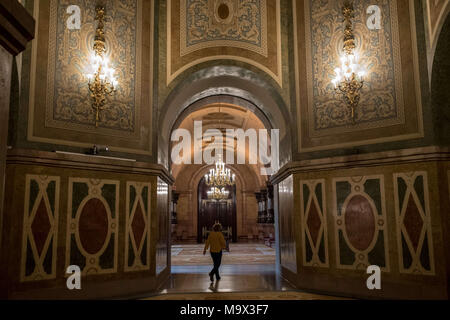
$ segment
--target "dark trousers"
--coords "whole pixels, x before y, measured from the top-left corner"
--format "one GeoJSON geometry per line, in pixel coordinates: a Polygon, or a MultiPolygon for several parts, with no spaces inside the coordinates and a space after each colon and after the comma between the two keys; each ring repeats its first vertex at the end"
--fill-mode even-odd
{"type": "Polygon", "coordinates": [[[216,275],[216,279],[220,278],[219,273],[219,268],[221,264],[222,255],[222,251],[221,251],[217,253],[211,252],[211,258],[212,256],[214,266],[211,272],[210,271],[210,275],[216,275]]]}

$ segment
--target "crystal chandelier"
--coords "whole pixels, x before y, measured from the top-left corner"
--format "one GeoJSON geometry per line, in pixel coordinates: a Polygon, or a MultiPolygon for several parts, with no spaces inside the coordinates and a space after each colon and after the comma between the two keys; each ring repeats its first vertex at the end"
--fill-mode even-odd
{"type": "Polygon", "coordinates": [[[355,37],[353,31],[352,20],[354,17],[354,9],[353,4],[348,1],[346,1],[342,10],[345,20],[344,43],[344,53],[340,60],[341,62],[341,67],[335,69],[336,76],[332,81],[336,90],[343,95],[347,104],[351,109],[351,117],[354,123],[355,119],[355,112],[360,100],[360,92],[363,86],[365,72],[358,64],[358,58],[354,51],[355,51],[355,37]]]}
{"type": "Polygon", "coordinates": [[[227,200],[229,197],[229,191],[224,188],[218,189],[220,188],[212,187],[207,193],[208,198],[214,200],[219,201],[223,200],[227,200]]]}
{"type": "Polygon", "coordinates": [[[93,73],[88,73],[87,76],[89,82],[88,86],[91,93],[92,103],[92,107],[96,115],[95,120],[96,126],[97,128],[100,121],[100,112],[105,109],[106,101],[106,96],[111,94],[116,91],[117,81],[114,76],[115,70],[109,67],[109,59],[105,57],[106,49],[104,29],[104,22],[105,8],[99,5],[96,9],[96,19],[98,22],[94,43],[94,52],[91,57],[90,65],[92,69],[93,73]]]}
{"type": "Polygon", "coordinates": [[[220,158],[219,161],[215,163],[215,168],[211,169],[209,174],[205,174],[205,181],[208,186],[218,188],[220,189],[226,186],[231,186],[235,184],[235,174],[232,174],[230,169],[227,169],[220,158]]]}

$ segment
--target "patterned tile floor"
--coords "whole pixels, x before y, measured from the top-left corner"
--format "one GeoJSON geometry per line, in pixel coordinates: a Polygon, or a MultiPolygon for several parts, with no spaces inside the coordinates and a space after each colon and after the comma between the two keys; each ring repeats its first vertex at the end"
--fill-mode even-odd
{"type": "MultiPolygon", "coordinates": [[[[234,244],[230,244],[230,252],[224,251],[222,262],[223,265],[247,264],[275,264],[275,249],[274,249],[263,244],[241,244],[238,243],[234,244]]],[[[203,255],[203,244],[189,244],[187,245],[173,245],[172,248],[171,260],[172,266],[181,266],[192,265],[196,266],[201,265],[211,265],[211,258],[209,254],[203,255]]]]}

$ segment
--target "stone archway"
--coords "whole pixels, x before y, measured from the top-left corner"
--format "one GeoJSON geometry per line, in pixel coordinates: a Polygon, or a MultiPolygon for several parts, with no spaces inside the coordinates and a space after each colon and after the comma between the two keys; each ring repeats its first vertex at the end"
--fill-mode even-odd
{"type": "MultiPolygon", "coordinates": [[[[177,206],[179,223],[182,229],[186,230],[189,239],[194,239],[198,232],[197,228],[198,196],[198,185],[200,181],[204,176],[212,167],[207,165],[194,167],[193,165],[185,169],[177,176],[174,187],[180,195],[177,206]],[[189,225],[184,221],[190,221],[189,225]]],[[[231,170],[236,174],[236,205],[237,227],[237,237],[244,237],[248,235],[249,229],[256,225],[257,202],[254,194],[262,186],[254,171],[246,166],[239,166],[230,166],[231,170]],[[248,222],[250,222],[254,220],[253,226],[248,226],[248,222]]]]}

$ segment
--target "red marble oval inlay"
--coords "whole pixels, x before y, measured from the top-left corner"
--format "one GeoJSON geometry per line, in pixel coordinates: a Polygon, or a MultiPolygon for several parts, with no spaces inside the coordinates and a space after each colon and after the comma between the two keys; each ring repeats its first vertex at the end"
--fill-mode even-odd
{"type": "Polygon", "coordinates": [[[364,197],[360,195],[356,195],[350,200],[345,211],[345,228],[348,239],[351,245],[358,250],[363,251],[369,247],[373,240],[376,231],[375,218],[372,208],[368,200],[364,197]]]}
{"type": "Polygon", "coordinates": [[[83,208],[79,220],[79,236],[82,246],[87,253],[91,254],[95,254],[99,252],[105,243],[108,233],[108,216],[107,211],[103,203],[99,199],[93,198],[88,201],[83,208]]]}

